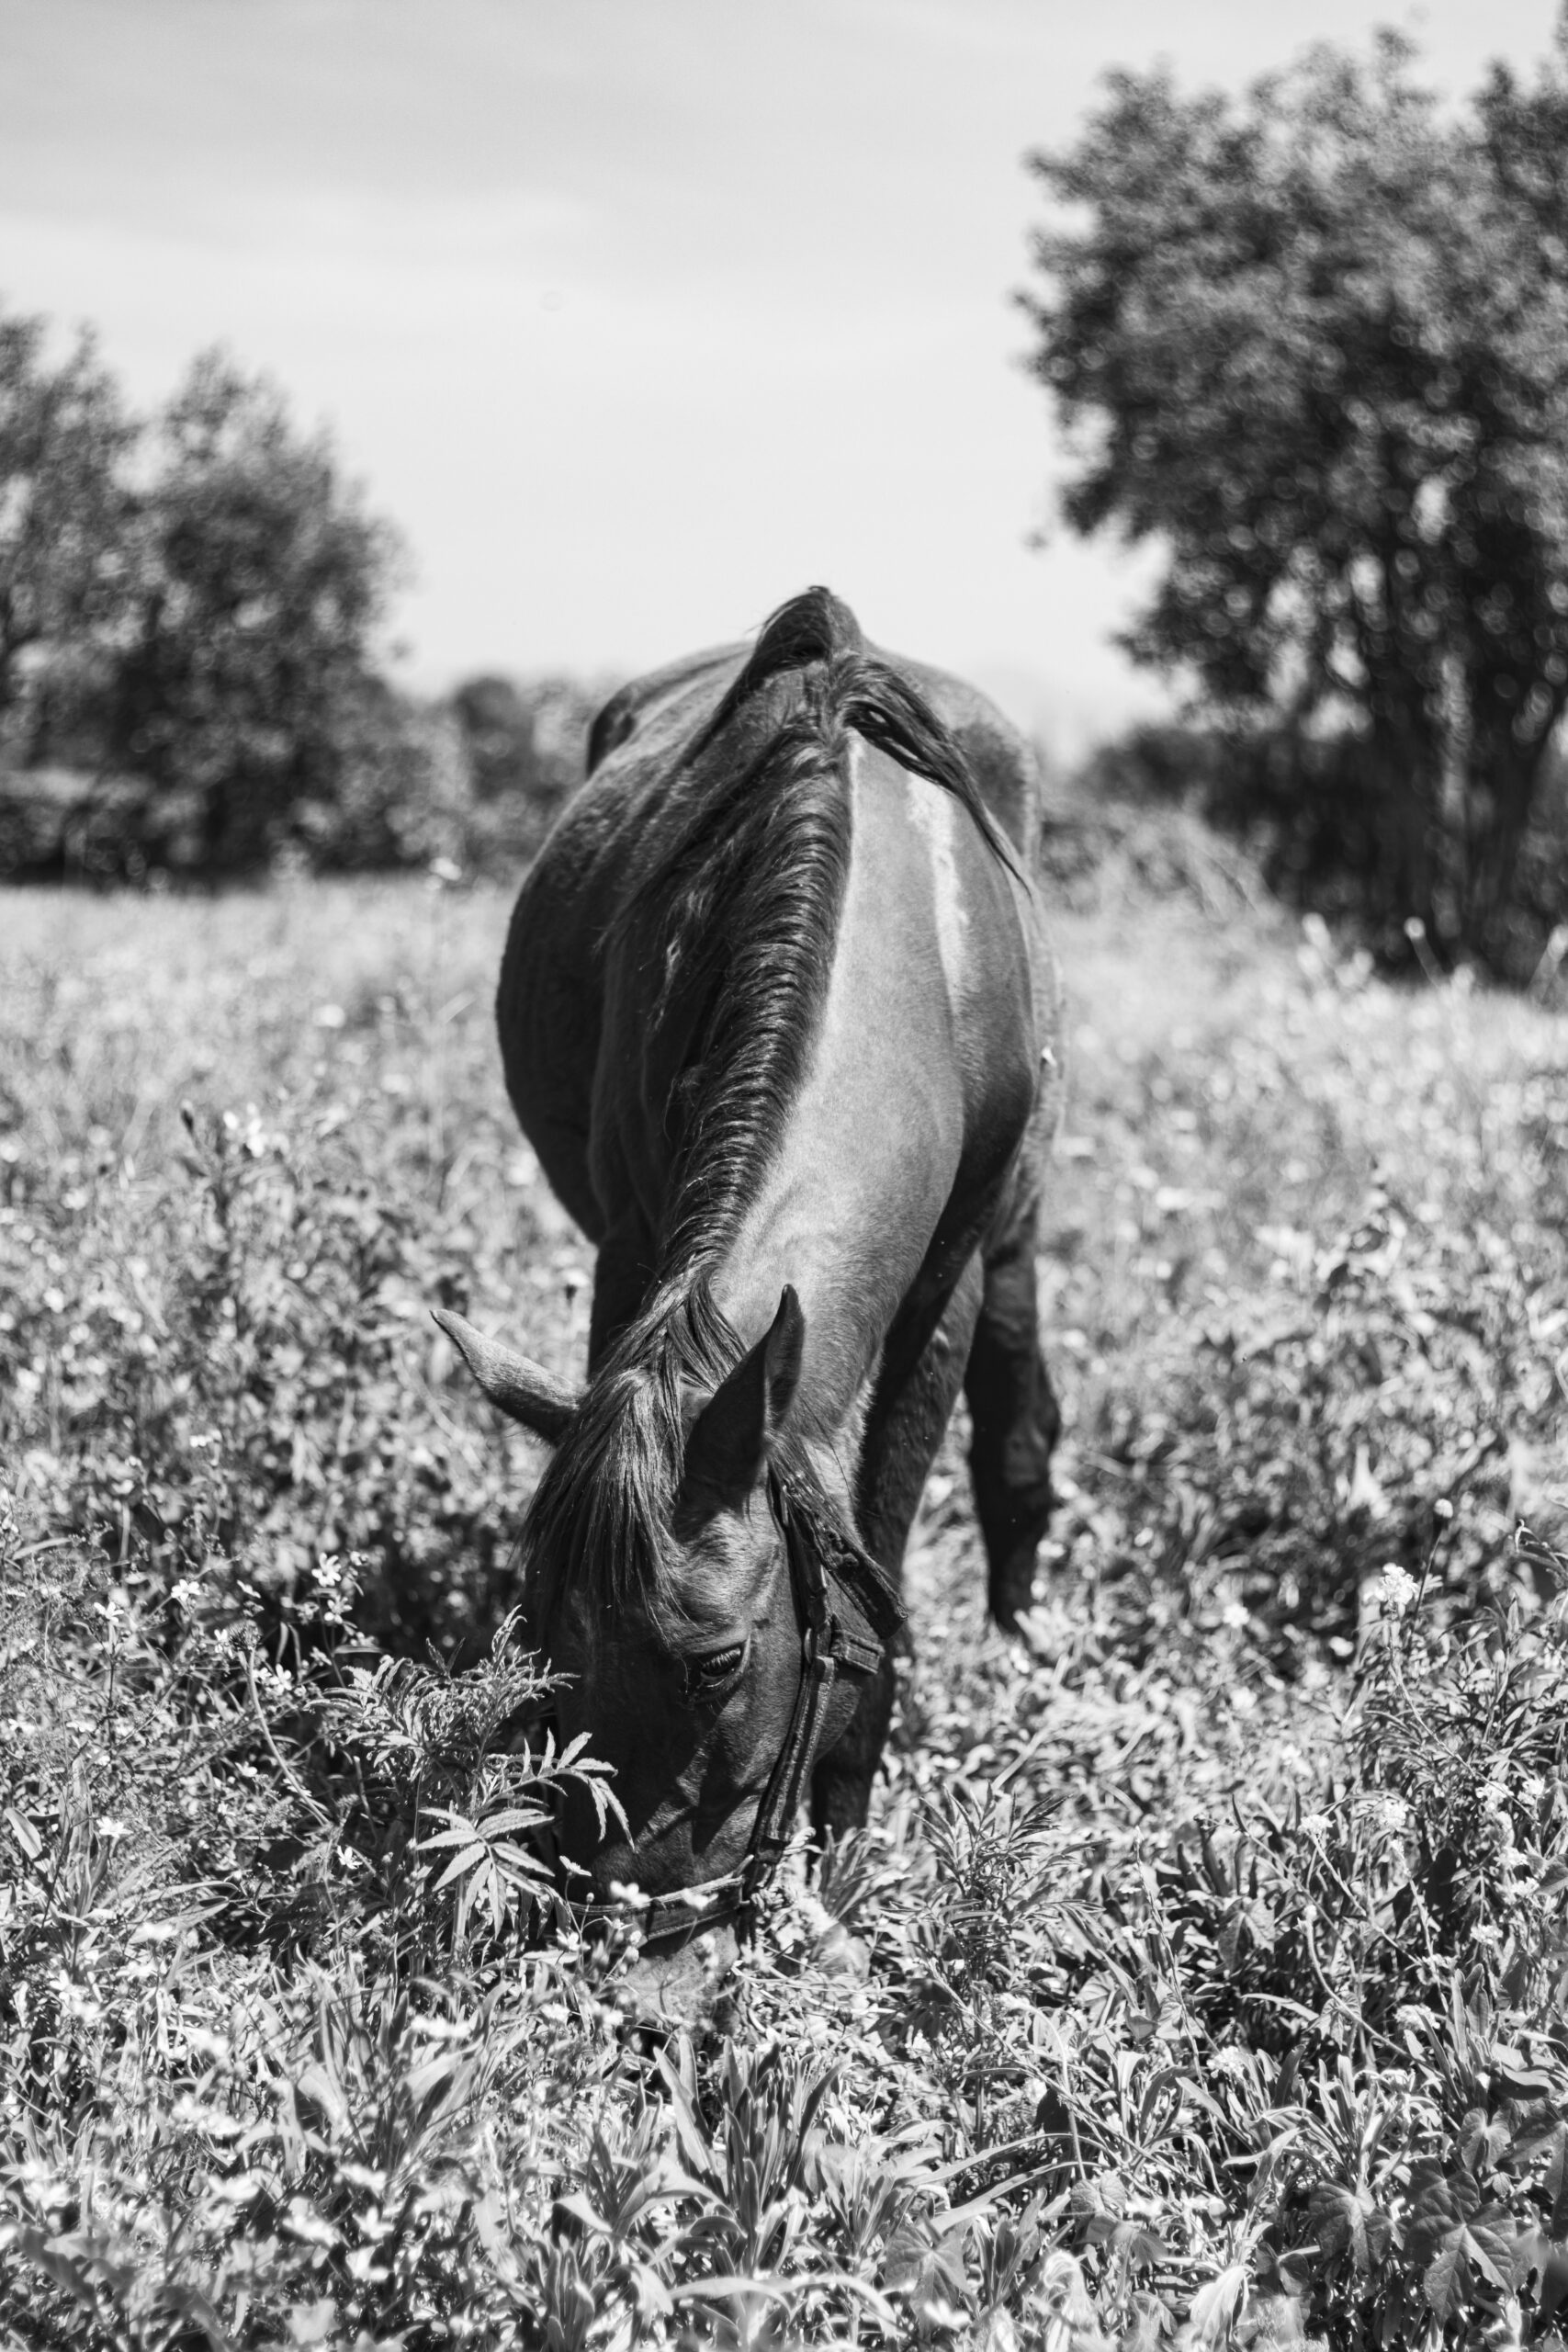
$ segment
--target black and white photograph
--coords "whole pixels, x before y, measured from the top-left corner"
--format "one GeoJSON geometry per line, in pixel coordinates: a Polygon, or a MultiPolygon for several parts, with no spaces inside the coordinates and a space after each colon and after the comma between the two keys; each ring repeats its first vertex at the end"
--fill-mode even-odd
{"type": "Polygon", "coordinates": [[[1114,0],[1088,13],[1042,0],[0,0],[0,2352],[1568,2352],[1568,0],[1114,0]]]}

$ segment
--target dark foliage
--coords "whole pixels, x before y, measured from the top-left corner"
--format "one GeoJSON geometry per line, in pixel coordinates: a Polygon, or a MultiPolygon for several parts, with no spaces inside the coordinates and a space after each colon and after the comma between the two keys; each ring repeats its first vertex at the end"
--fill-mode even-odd
{"type": "MultiPolygon", "coordinates": [[[[1243,846],[1261,885],[1296,910],[1318,913],[1369,944],[1385,967],[1416,968],[1437,950],[1419,918],[1401,917],[1385,892],[1383,846],[1390,820],[1385,778],[1368,739],[1352,733],[1304,733],[1293,728],[1217,728],[1173,723],[1143,725],[1093,754],[1072,785],[1081,831],[1122,832],[1135,812],[1182,808],[1243,846]]],[[[1506,902],[1494,916],[1488,953],[1496,975],[1517,985],[1551,986],[1568,948],[1568,763],[1556,748],[1545,756],[1506,902]]]]}
{"type": "Polygon", "coordinates": [[[276,391],[243,378],[220,354],[200,357],[158,424],[152,481],[141,502],[131,615],[114,656],[106,712],[108,764],[149,775],[163,790],[193,796],[199,813],[199,863],[209,871],[239,871],[263,864],[300,802],[335,797],[344,730],[367,675],[371,632],[381,615],[393,548],[387,529],[366,517],[324,442],[300,437],[276,391]]]}
{"type": "Polygon", "coordinates": [[[119,616],[131,567],[130,539],[134,506],[125,481],[125,460],[136,435],[118,390],[86,336],[58,364],[48,356],[46,325],[40,319],[0,314],[0,756],[10,744],[35,751],[41,717],[33,672],[47,650],[79,649],[119,616]]]}
{"type": "Polygon", "coordinates": [[[486,674],[457,686],[449,701],[459,731],[471,786],[472,804],[465,819],[468,860],[479,865],[525,858],[536,850],[551,820],[585,774],[588,728],[610,687],[562,676],[521,681],[486,674]]]}
{"type": "Polygon", "coordinates": [[[444,705],[421,705],[393,688],[377,667],[377,639],[398,560],[393,534],[367,513],[326,438],[300,433],[279,393],[215,352],[202,356],[153,424],[136,425],[88,344],[51,364],[43,321],[0,314],[0,876],[102,882],[248,873],[283,859],[325,870],[421,865],[512,866],[534,853],[554,811],[581,775],[593,690],[567,681],[476,680],[444,705]]]}
{"type": "Polygon", "coordinates": [[[1450,117],[1412,80],[1409,45],[1386,36],[1370,65],[1325,49],[1234,105],[1216,94],[1183,98],[1166,73],[1113,75],[1105,106],[1071,149],[1033,159],[1038,178],[1072,213],[1035,239],[1044,291],[1028,303],[1038,334],[1034,369],[1081,440],[1081,461],[1063,503],[1075,527],[1158,537],[1168,552],[1162,582],[1127,641],[1135,658],[1187,673],[1210,705],[1301,729],[1314,717],[1352,723],[1378,900],[1397,920],[1419,920],[1439,956],[1456,949],[1508,963],[1508,905],[1551,733],[1568,698],[1568,188],[1562,166],[1568,86],[1559,51],[1528,89],[1499,67],[1468,110],[1450,117]]]}

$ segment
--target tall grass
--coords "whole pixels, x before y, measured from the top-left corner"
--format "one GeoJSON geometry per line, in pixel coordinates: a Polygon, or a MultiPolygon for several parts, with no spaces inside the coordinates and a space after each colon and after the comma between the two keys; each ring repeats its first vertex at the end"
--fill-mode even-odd
{"type": "Polygon", "coordinates": [[[580,1367],[590,1262],[509,1119],[490,1026],[503,900],[407,884],[315,887],[209,901],[13,897],[2,929],[0,1062],[0,2321],[17,2342],[82,2346],[919,2343],[966,2345],[1551,2343],[1568,2283],[1564,1572],[1568,1300],[1561,1194],[1568,1113],[1561,1023],[1459,983],[1404,993],[1244,905],[1122,896],[1061,926],[1077,1001],[1071,1100],[1042,1270],[1049,1344],[1067,1409],[1061,1510],[1025,1644],[989,1632],[957,1429],[933,1474],[909,1560],[915,1625],[873,1824],[807,1878],[797,1857],[698,2035],[652,2050],[617,2007],[623,1950],[584,1950],[551,1914],[528,1832],[565,1760],[526,1728],[538,1678],[506,1625],[530,1451],[473,1400],[425,1310],[443,1300],[505,1326],[563,1374],[580,1367]]]}

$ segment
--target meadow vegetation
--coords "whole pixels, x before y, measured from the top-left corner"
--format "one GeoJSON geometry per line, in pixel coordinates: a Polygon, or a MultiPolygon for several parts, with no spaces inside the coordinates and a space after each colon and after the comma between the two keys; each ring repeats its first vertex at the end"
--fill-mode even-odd
{"type": "Polygon", "coordinates": [[[655,2046],[617,2006],[624,1949],[585,1949],[554,1917],[528,1838],[556,1778],[594,1769],[518,1734],[539,1678],[511,1626],[518,1520],[537,1461],[472,1395],[427,1309],[452,1304],[570,1374],[581,1362],[592,1262],[511,1121],[491,1026],[505,896],[429,882],[302,883],[217,899],[10,895],[0,948],[0,2335],[80,2352],[442,2344],[1023,2346],[1553,2345],[1568,2293],[1568,1254],[1562,1205],[1568,1098],[1562,1014],[1454,980],[1395,989],[1170,837],[1159,892],[1130,854],[1073,882],[1057,930],[1075,1003],[1071,1091],[1042,1268],[1048,1346],[1066,1411],[1059,1513],[1027,1643],[990,1632],[957,1428],[932,1476],[910,1554],[911,1628],[895,1734],[870,1826],[808,1871],[796,1855],[701,2031],[655,2046]]]}

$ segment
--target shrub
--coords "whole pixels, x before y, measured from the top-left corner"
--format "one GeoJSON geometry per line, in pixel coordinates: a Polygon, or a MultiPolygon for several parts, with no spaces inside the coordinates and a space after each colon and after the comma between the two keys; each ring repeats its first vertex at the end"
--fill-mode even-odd
{"type": "MultiPolygon", "coordinates": [[[[1077,825],[1102,841],[1090,864],[1125,840],[1157,839],[1177,809],[1238,847],[1256,876],[1256,884],[1298,911],[1316,913],[1371,945],[1385,967],[1416,968],[1423,954],[1447,960],[1459,935],[1458,883],[1438,862],[1432,932],[1408,923],[1391,880],[1387,845],[1398,828],[1396,785],[1364,738],[1348,731],[1304,733],[1292,728],[1145,724],[1093,753],[1073,788],[1077,825]]],[[[1515,985],[1551,981],[1562,962],[1568,909],[1568,774],[1560,754],[1546,754],[1507,898],[1496,911],[1487,959],[1495,974],[1515,985]]]]}

